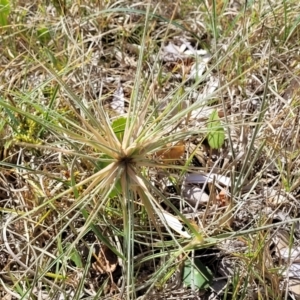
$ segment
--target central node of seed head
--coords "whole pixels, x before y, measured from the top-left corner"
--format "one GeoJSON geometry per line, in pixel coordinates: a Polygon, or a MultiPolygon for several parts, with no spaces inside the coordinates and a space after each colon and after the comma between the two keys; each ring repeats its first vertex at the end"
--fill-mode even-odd
{"type": "Polygon", "coordinates": [[[133,159],[132,157],[124,155],[125,156],[123,156],[119,158],[119,162],[125,165],[127,165],[131,163],[132,163],[133,159]]]}

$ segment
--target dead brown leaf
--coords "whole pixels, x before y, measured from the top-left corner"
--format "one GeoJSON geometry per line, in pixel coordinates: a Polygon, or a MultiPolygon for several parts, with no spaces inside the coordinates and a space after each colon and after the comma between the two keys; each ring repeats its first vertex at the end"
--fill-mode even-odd
{"type": "Polygon", "coordinates": [[[185,150],[185,143],[182,141],[179,142],[172,146],[172,144],[168,144],[167,147],[169,148],[162,150],[156,152],[156,156],[164,160],[168,160],[168,162],[173,161],[180,160],[184,154],[185,150]]]}

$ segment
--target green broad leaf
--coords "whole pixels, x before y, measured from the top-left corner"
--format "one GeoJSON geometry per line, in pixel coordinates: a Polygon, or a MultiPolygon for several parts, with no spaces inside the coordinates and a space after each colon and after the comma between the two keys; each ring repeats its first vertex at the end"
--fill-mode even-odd
{"type": "Polygon", "coordinates": [[[45,27],[41,27],[37,29],[38,39],[41,43],[43,45],[47,45],[51,40],[51,38],[52,40],[51,35],[48,29],[48,28],[45,27]]]}
{"type": "MultiPolygon", "coordinates": [[[[75,264],[77,268],[83,268],[83,264],[81,258],[81,256],[78,251],[74,248],[73,248],[70,254],[70,260],[75,264]]],[[[71,243],[66,243],[67,246],[71,246],[71,243]]]]}
{"type": "Polygon", "coordinates": [[[183,282],[185,287],[194,287],[198,289],[203,289],[209,287],[213,277],[212,273],[209,268],[203,265],[200,260],[196,258],[195,260],[194,258],[194,264],[192,265],[190,260],[188,259],[186,260],[184,264],[183,277],[183,282]]]}
{"type": "MultiPolygon", "coordinates": [[[[121,193],[121,184],[120,180],[117,180],[117,181],[114,188],[109,195],[109,198],[113,198],[121,193]]],[[[96,164],[94,171],[95,173],[108,166],[111,162],[107,162],[99,160],[96,164]]],[[[107,155],[104,155],[100,157],[103,159],[110,159],[112,158],[107,155]]]]}
{"type": "MultiPolygon", "coordinates": [[[[98,161],[97,161],[94,171],[95,173],[108,166],[111,162],[100,160],[98,161]]],[[[101,159],[109,159],[107,160],[111,159],[111,157],[105,154],[101,156],[101,159]]]]}
{"type": "Polygon", "coordinates": [[[9,0],[0,0],[0,26],[4,26],[8,25],[8,17],[11,11],[10,4],[9,0]]]}
{"type": "Polygon", "coordinates": [[[114,188],[109,195],[109,198],[113,198],[118,195],[121,194],[122,189],[121,186],[121,182],[122,181],[118,180],[115,185],[114,188]]]}
{"type": "Polygon", "coordinates": [[[220,149],[224,143],[225,137],[224,129],[221,124],[218,114],[216,110],[214,110],[211,114],[209,118],[207,128],[208,132],[207,139],[208,137],[208,142],[209,144],[212,149],[220,149]]]}
{"type": "Polygon", "coordinates": [[[127,119],[124,117],[119,117],[119,118],[113,121],[112,124],[112,128],[117,137],[119,141],[122,141],[123,139],[127,119]]]}

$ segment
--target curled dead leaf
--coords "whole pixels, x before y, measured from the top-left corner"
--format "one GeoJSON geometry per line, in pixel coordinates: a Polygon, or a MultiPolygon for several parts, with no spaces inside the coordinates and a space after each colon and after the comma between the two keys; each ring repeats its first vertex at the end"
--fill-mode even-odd
{"type": "Polygon", "coordinates": [[[219,202],[219,206],[223,207],[227,207],[230,203],[229,198],[227,195],[225,190],[221,190],[219,194],[216,196],[216,200],[219,202]]]}
{"type": "Polygon", "coordinates": [[[163,160],[167,160],[167,162],[179,160],[181,159],[185,152],[185,143],[181,141],[174,145],[170,144],[167,145],[167,148],[156,152],[156,156],[163,160]]]}
{"type": "Polygon", "coordinates": [[[225,189],[224,189],[219,192],[220,193],[216,196],[216,200],[220,203],[219,204],[220,207],[224,207],[225,210],[222,216],[219,221],[219,224],[223,226],[225,225],[226,226],[231,227],[233,220],[232,203],[231,199],[225,189]]]}

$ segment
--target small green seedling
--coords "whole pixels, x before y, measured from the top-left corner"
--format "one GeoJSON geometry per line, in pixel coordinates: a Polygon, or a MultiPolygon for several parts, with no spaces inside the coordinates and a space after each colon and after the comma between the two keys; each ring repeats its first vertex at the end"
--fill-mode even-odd
{"type": "Polygon", "coordinates": [[[222,126],[219,118],[218,113],[215,109],[211,114],[209,118],[207,127],[208,133],[208,142],[211,148],[214,149],[220,149],[222,146],[224,142],[225,138],[224,128],[222,126]]]}

